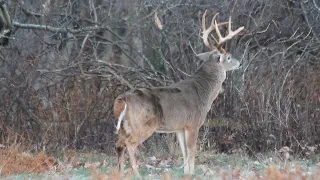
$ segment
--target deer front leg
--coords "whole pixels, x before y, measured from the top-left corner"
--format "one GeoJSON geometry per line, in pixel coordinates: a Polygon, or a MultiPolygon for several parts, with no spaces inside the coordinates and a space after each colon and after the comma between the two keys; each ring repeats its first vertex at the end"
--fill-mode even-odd
{"type": "Polygon", "coordinates": [[[187,150],[187,164],[185,170],[184,168],[184,173],[186,174],[190,174],[190,175],[194,173],[195,161],[196,149],[196,145],[198,136],[199,128],[197,127],[187,127],[185,130],[185,134],[187,150]]]}
{"type": "Polygon", "coordinates": [[[185,170],[189,169],[187,161],[186,143],[185,134],[185,130],[181,130],[183,131],[179,131],[176,133],[179,144],[182,152],[183,158],[183,164],[181,168],[184,167],[184,171],[187,171],[185,170]]]}

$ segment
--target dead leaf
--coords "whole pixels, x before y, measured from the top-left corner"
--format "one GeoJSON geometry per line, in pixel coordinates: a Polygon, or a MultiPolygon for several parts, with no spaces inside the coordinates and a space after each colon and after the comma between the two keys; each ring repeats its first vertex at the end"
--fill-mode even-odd
{"type": "Polygon", "coordinates": [[[240,176],[240,168],[236,168],[233,173],[233,177],[235,177],[239,178],[240,176]]]}
{"type": "Polygon", "coordinates": [[[160,20],[157,14],[157,12],[155,12],[155,23],[157,27],[161,30],[163,29],[163,25],[162,25],[160,20]]]}

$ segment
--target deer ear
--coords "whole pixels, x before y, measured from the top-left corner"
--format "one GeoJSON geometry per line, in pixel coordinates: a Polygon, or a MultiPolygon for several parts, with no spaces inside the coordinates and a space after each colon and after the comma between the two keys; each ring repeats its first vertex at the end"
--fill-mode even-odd
{"type": "Polygon", "coordinates": [[[203,61],[207,61],[209,59],[211,52],[204,52],[206,53],[201,53],[197,55],[198,58],[203,61]]]}
{"type": "Polygon", "coordinates": [[[218,54],[218,52],[216,51],[211,51],[209,52],[201,53],[196,56],[200,59],[200,60],[205,61],[209,60],[212,56],[218,54]]]}

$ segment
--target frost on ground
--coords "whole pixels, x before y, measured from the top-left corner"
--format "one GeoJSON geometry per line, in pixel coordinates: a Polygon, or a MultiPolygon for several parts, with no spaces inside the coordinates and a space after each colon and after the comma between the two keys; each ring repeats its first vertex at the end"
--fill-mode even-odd
{"type": "MultiPolygon", "coordinates": [[[[114,156],[110,157],[100,153],[91,152],[83,153],[72,151],[67,152],[59,158],[49,157],[43,152],[33,155],[32,154],[19,152],[19,150],[14,148],[9,148],[0,150],[0,167],[1,179],[9,180],[14,179],[72,179],[76,180],[87,179],[119,179],[118,174],[116,169],[117,165],[117,158],[114,156]]],[[[293,160],[289,161],[284,161],[280,158],[274,155],[257,157],[254,160],[246,156],[236,155],[230,155],[206,153],[200,153],[197,158],[195,175],[192,178],[205,179],[297,179],[320,179],[320,166],[317,162],[293,160]]],[[[132,177],[129,161],[127,163],[125,179],[183,179],[183,168],[181,168],[182,158],[161,158],[154,156],[150,157],[141,157],[139,165],[141,177],[132,177]]]]}

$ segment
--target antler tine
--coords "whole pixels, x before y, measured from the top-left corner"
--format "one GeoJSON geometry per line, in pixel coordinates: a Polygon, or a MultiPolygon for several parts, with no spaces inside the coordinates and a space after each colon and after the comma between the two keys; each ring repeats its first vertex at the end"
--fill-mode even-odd
{"type": "Polygon", "coordinates": [[[206,30],[205,27],[205,21],[207,10],[205,10],[204,14],[202,16],[202,31],[204,32],[206,30]]]}
{"type": "MultiPolygon", "coordinates": [[[[212,19],[210,27],[212,28],[212,30],[215,28],[214,23],[216,20],[215,20],[217,16],[219,13],[219,12],[215,14],[212,19]]],[[[225,21],[224,23],[220,23],[219,25],[227,24],[226,23],[225,21]]]]}
{"type": "Polygon", "coordinates": [[[228,33],[232,32],[231,25],[231,16],[229,17],[228,26],[228,33]]]}
{"type": "Polygon", "coordinates": [[[230,39],[239,33],[244,29],[244,26],[238,28],[237,30],[233,31],[232,32],[231,25],[231,15],[229,18],[228,33],[229,34],[225,37],[227,40],[230,39]],[[229,36],[231,37],[228,37],[229,36]]]}
{"type": "MultiPolygon", "coordinates": [[[[208,40],[208,37],[210,33],[213,29],[212,25],[210,25],[210,26],[207,30],[206,27],[205,22],[207,10],[206,10],[203,15],[202,18],[202,30],[203,36],[202,36],[204,43],[208,48],[213,49],[213,46],[211,46],[208,40]]],[[[216,17],[215,15],[214,18],[216,17]]]]}
{"type": "Polygon", "coordinates": [[[221,42],[221,38],[222,40],[223,38],[218,27],[217,21],[215,21],[215,27],[218,38],[217,46],[216,46],[219,51],[224,54],[228,53],[222,48],[222,46],[223,42],[221,42]]]}
{"type": "Polygon", "coordinates": [[[217,21],[215,19],[215,22],[214,22],[217,35],[219,40],[218,41],[218,46],[220,43],[221,39],[223,39],[223,38],[218,27],[217,21]]]}
{"type": "Polygon", "coordinates": [[[218,36],[219,40],[218,41],[217,48],[220,49],[221,49],[222,44],[228,40],[233,38],[236,35],[241,32],[244,28],[243,26],[238,28],[237,30],[233,31],[232,32],[231,23],[231,16],[229,17],[228,28],[228,35],[224,37],[222,37],[219,29],[218,28],[217,22],[215,21],[216,32],[218,36]]]}

